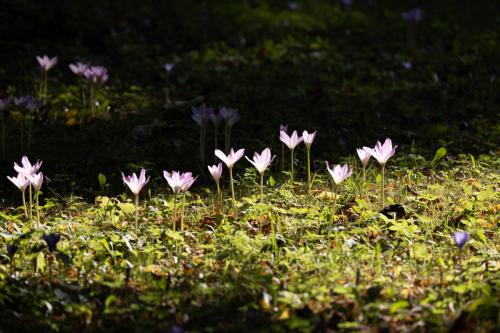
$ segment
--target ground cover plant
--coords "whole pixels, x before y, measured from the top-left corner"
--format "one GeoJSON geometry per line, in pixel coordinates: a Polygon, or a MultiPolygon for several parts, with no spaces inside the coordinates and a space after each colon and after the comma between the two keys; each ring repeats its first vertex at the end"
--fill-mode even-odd
{"type": "Polygon", "coordinates": [[[500,328],[499,215],[499,28],[500,9],[495,1],[459,2],[448,0],[408,3],[394,0],[212,1],[99,0],[56,2],[6,0],[0,9],[0,42],[0,332],[14,331],[293,332],[493,332],[500,328]]]}

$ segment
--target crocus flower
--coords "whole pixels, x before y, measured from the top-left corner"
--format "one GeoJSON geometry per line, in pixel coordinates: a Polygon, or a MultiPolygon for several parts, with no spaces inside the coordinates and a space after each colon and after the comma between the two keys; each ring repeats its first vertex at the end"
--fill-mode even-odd
{"type": "Polygon", "coordinates": [[[219,110],[219,114],[229,127],[232,127],[240,118],[240,116],[237,109],[228,108],[224,106],[221,106],[219,110]]]}
{"type": "Polygon", "coordinates": [[[281,130],[280,133],[280,141],[284,143],[291,151],[291,180],[293,184],[294,166],[294,156],[293,158],[295,148],[299,143],[303,141],[303,137],[298,137],[298,135],[297,131],[293,131],[292,135],[290,137],[285,131],[281,130]]]}
{"type": "Polygon", "coordinates": [[[352,0],[341,0],[341,2],[344,7],[348,7],[352,5],[352,0]]]}
{"type": "Polygon", "coordinates": [[[404,61],[406,62],[402,62],[402,66],[407,70],[411,69],[412,67],[412,63],[408,61],[404,61]]]}
{"type": "Polygon", "coordinates": [[[333,179],[336,185],[338,185],[343,181],[352,175],[352,170],[349,170],[349,168],[347,164],[343,165],[344,166],[339,165],[335,165],[333,169],[331,169],[328,162],[326,162],[326,164],[328,171],[333,179]]]}
{"type": "Polygon", "coordinates": [[[187,172],[181,173],[177,171],[174,171],[171,173],[164,171],[163,174],[169,185],[172,189],[175,194],[183,192],[187,192],[197,178],[193,176],[191,172],[187,172]]]}
{"type": "Polygon", "coordinates": [[[292,135],[290,137],[284,130],[280,131],[280,141],[281,141],[291,150],[295,149],[295,148],[299,143],[303,141],[303,137],[298,137],[298,135],[297,131],[293,131],[292,135]]]}
{"type": "Polygon", "coordinates": [[[384,143],[383,145],[378,141],[373,149],[368,147],[363,147],[364,150],[372,156],[378,161],[380,165],[385,165],[387,162],[389,158],[393,156],[398,146],[397,145],[393,147],[391,139],[387,138],[384,143]]]}
{"type": "Polygon", "coordinates": [[[219,182],[220,178],[221,178],[223,169],[222,164],[223,163],[220,163],[217,165],[208,166],[208,169],[213,178],[216,182],[219,182]]]}
{"type": "Polygon", "coordinates": [[[402,18],[407,22],[414,23],[418,23],[422,20],[423,16],[423,12],[421,8],[417,7],[401,13],[402,18]]]}
{"type": "Polygon", "coordinates": [[[134,173],[131,174],[133,175],[127,176],[122,173],[122,177],[124,182],[129,188],[133,194],[137,196],[145,185],[149,182],[150,177],[148,176],[146,179],[146,170],[142,168],[139,177],[134,173]]]}
{"type": "Polygon", "coordinates": [[[372,156],[377,159],[381,167],[382,183],[381,181],[382,203],[382,209],[385,205],[385,165],[390,157],[392,157],[396,151],[397,145],[393,147],[391,139],[387,138],[383,145],[378,141],[373,149],[368,147],[362,148],[372,156]]]}
{"type": "Polygon", "coordinates": [[[85,71],[90,67],[89,65],[85,63],[77,62],[77,63],[69,65],[70,70],[75,74],[80,76],[84,76],[85,71]]]}
{"type": "Polygon", "coordinates": [[[362,148],[357,148],[359,149],[356,149],[358,156],[363,166],[363,168],[365,168],[371,156],[369,152],[362,148]]]}
{"type": "Polygon", "coordinates": [[[18,246],[13,244],[14,245],[6,245],[6,249],[9,256],[12,259],[15,254],[18,250],[19,248],[18,246]]]}
{"type": "Polygon", "coordinates": [[[173,63],[168,63],[164,64],[164,66],[165,70],[169,73],[173,69],[174,65],[173,63]]]}
{"type": "Polygon", "coordinates": [[[236,206],[236,202],[234,190],[234,184],[232,170],[234,165],[244,154],[244,149],[241,149],[236,152],[231,148],[230,152],[227,156],[220,150],[216,149],[215,151],[215,155],[221,160],[225,163],[229,170],[230,176],[230,184],[233,206],[234,209],[236,206]]]}
{"type": "Polygon", "coordinates": [[[14,105],[18,107],[24,107],[24,106],[26,102],[30,96],[17,96],[19,97],[15,97],[13,101],[14,101],[14,105]]]}
{"type": "Polygon", "coordinates": [[[57,64],[58,60],[58,57],[49,58],[47,55],[41,56],[43,57],[37,56],[36,58],[39,64],[41,69],[46,72],[48,71],[57,64]]]}
{"type": "Polygon", "coordinates": [[[253,160],[250,160],[246,155],[245,157],[257,170],[261,175],[272,162],[276,156],[275,155],[271,157],[271,152],[269,148],[265,148],[262,152],[263,153],[259,154],[256,152],[254,153],[253,160]]]}
{"type": "Polygon", "coordinates": [[[36,173],[40,168],[43,162],[38,160],[37,161],[36,163],[32,165],[29,160],[26,156],[23,156],[21,161],[22,167],[18,165],[18,164],[14,162],[14,170],[22,174],[26,177],[28,177],[36,173]]]}
{"type": "Polygon", "coordinates": [[[297,10],[299,6],[297,2],[293,1],[291,1],[288,3],[288,7],[290,11],[295,11],[297,10]]]}
{"type": "Polygon", "coordinates": [[[218,149],[215,150],[215,154],[218,158],[224,162],[229,169],[232,169],[234,165],[244,154],[244,149],[239,149],[238,151],[234,152],[235,151],[231,148],[230,152],[228,155],[224,154],[225,153],[218,149]]]}
{"type": "Polygon", "coordinates": [[[317,132],[316,131],[312,133],[308,133],[308,131],[303,131],[303,133],[302,137],[305,145],[307,149],[311,149],[310,148],[315,138],[317,132]]]}
{"type": "Polygon", "coordinates": [[[456,245],[459,249],[462,249],[468,241],[469,241],[470,237],[469,233],[462,231],[456,231],[453,235],[453,239],[456,245]]]}
{"type": "Polygon", "coordinates": [[[108,72],[106,68],[102,66],[90,66],[83,72],[83,76],[91,83],[94,84],[98,84],[102,85],[106,83],[109,78],[108,72]]]}
{"type": "Polygon", "coordinates": [[[60,240],[61,235],[56,233],[51,233],[47,235],[43,235],[42,238],[47,244],[50,252],[52,253],[56,250],[57,246],[57,244],[60,240]]]}
{"type": "Polygon", "coordinates": [[[30,183],[29,179],[25,177],[22,173],[17,173],[19,174],[15,177],[11,177],[7,176],[8,179],[22,192],[24,192],[26,188],[30,183]]]}
{"type": "Polygon", "coordinates": [[[201,105],[201,106],[192,108],[192,113],[191,117],[198,125],[198,126],[202,127],[206,126],[209,120],[210,120],[210,116],[213,112],[213,107],[210,107],[205,105],[201,105]]]}
{"type": "Polygon", "coordinates": [[[304,141],[305,147],[306,145],[307,163],[307,167],[308,185],[308,189],[309,191],[312,185],[311,181],[310,162],[310,149],[313,142],[315,138],[317,132],[316,131],[310,134],[309,135],[308,131],[303,131],[303,133],[302,137],[304,141]]]}
{"type": "Polygon", "coordinates": [[[260,186],[261,200],[263,200],[263,176],[264,172],[266,169],[272,162],[276,156],[275,155],[271,157],[271,152],[269,148],[265,148],[262,152],[263,153],[259,154],[255,152],[253,157],[253,161],[251,160],[246,156],[244,157],[256,168],[260,175],[260,186]]]}
{"type": "Polygon", "coordinates": [[[4,110],[9,104],[10,102],[9,98],[3,98],[1,99],[0,100],[0,110],[4,110]]]}

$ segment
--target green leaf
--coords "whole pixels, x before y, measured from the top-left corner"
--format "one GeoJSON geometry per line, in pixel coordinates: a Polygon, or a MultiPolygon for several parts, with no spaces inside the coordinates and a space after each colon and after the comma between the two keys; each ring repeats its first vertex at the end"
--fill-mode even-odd
{"type": "Polygon", "coordinates": [[[103,190],[106,183],[106,176],[104,174],[100,173],[98,175],[98,180],[101,190],[103,190]]]}
{"type": "Polygon", "coordinates": [[[118,207],[126,214],[133,214],[135,211],[135,205],[131,203],[118,203],[118,207]]]}
{"type": "Polygon", "coordinates": [[[393,303],[390,309],[390,313],[392,314],[396,313],[399,309],[404,309],[409,307],[409,302],[403,300],[401,301],[400,301],[393,303]]]}
{"type": "Polygon", "coordinates": [[[445,147],[440,147],[435,153],[433,160],[432,159],[431,163],[434,163],[438,161],[447,155],[447,151],[445,147]]]}
{"type": "Polygon", "coordinates": [[[39,252],[36,259],[36,270],[42,272],[43,274],[45,267],[45,259],[43,253],[44,252],[39,252]]]}

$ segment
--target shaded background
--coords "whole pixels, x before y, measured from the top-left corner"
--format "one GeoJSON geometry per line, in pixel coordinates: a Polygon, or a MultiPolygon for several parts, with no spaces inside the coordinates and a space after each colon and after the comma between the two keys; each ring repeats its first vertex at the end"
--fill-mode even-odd
{"type": "MultiPolygon", "coordinates": [[[[146,166],[158,180],[162,169],[180,169],[203,173],[206,167],[199,164],[198,151],[199,128],[190,118],[191,107],[203,104],[239,108],[242,118],[233,131],[233,146],[247,148],[247,156],[269,144],[276,153],[281,149],[278,139],[279,124],[288,124],[290,129],[320,131],[312,150],[317,168],[323,168],[323,161],[340,162],[357,147],[374,144],[376,140],[391,137],[404,153],[415,152],[431,159],[435,150],[444,145],[450,154],[467,153],[478,154],[497,150],[499,103],[499,51],[500,3],[496,1],[371,1],[353,0],[351,6],[335,1],[180,1],[77,1],[45,1],[3,0],[0,7],[0,97],[33,94],[33,81],[38,72],[35,56],[45,54],[59,57],[59,63],[49,73],[51,98],[43,109],[60,116],[37,119],[34,127],[35,139],[28,156],[44,160],[43,172],[51,179],[49,187],[60,194],[72,192],[91,198],[97,187],[97,173],[104,173],[112,185],[110,192],[123,192],[119,172],[146,166]],[[110,110],[91,121],[68,125],[68,112],[78,109],[78,81],[67,65],[77,61],[86,61],[108,67],[110,79],[102,95],[110,110]],[[404,21],[400,13],[417,6],[423,9],[423,20],[418,25],[404,21]],[[169,61],[175,65],[169,75],[162,66],[169,61]],[[411,63],[411,68],[404,68],[403,62],[411,63]],[[167,86],[170,99],[166,99],[167,86]]],[[[7,155],[0,165],[2,197],[15,198],[17,194],[4,176],[12,173],[11,164],[22,156],[16,122],[7,118],[7,155]]],[[[210,129],[207,138],[207,152],[213,151],[212,134],[210,129]]],[[[238,168],[249,167],[244,160],[238,168]]],[[[207,153],[207,161],[212,163],[212,155],[207,153]]]]}

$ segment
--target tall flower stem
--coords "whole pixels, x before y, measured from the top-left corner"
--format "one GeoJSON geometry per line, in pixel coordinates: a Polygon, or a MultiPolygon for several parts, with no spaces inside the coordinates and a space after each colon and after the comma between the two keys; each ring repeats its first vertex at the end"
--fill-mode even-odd
{"type": "Polygon", "coordinates": [[[206,137],[205,129],[204,125],[200,127],[200,160],[202,164],[204,164],[205,154],[205,135],[206,137]]]}
{"type": "Polygon", "coordinates": [[[385,204],[385,166],[383,163],[381,166],[381,174],[382,180],[381,184],[382,202],[382,208],[384,208],[385,204]]]}
{"type": "Polygon", "coordinates": [[[172,229],[175,233],[176,229],[176,213],[177,197],[177,193],[175,193],[174,198],[173,216],[173,225],[172,229]]]}
{"type": "Polygon", "coordinates": [[[135,226],[137,232],[139,230],[138,226],[139,212],[139,196],[140,195],[136,194],[134,199],[135,205],[135,226]]]}
{"type": "Polygon", "coordinates": [[[214,149],[218,149],[218,126],[216,125],[214,125],[214,149]]]}
{"type": "Polygon", "coordinates": [[[46,100],[47,96],[48,79],[48,71],[44,71],[44,77],[43,88],[43,92],[42,96],[43,100],[46,100]]]}
{"type": "Polygon", "coordinates": [[[30,213],[29,215],[31,222],[33,218],[33,206],[32,191],[32,187],[30,183],[29,188],[29,195],[30,209],[30,213]]]}
{"type": "Polygon", "coordinates": [[[217,179],[216,183],[217,191],[217,199],[219,207],[223,206],[222,205],[222,198],[221,194],[219,181],[217,179]]]}
{"type": "Polygon", "coordinates": [[[232,199],[233,209],[237,208],[236,207],[236,202],[234,190],[234,186],[233,177],[232,168],[229,168],[230,178],[230,184],[232,199]]]}
{"type": "Polygon", "coordinates": [[[95,116],[95,89],[94,84],[91,83],[90,86],[90,102],[89,100],[90,105],[90,109],[91,117],[94,118],[95,116]]]}
{"type": "Polygon", "coordinates": [[[1,137],[2,143],[2,158],[5,158],[5,113],[6,112],[2,111],[2,139],[1,137]]]}
{"type": "Polygon", "coordinates": [[[39,230],[40,226],[40,219],[39,202],[39,191],[36,191],[35,195],[36,201],[36,206],[37,222],[37,227],[39,230]]]}
{"type": "Polygon", "coordinates": [[[312,187],[311,180],[310,163],[310,148],[308,148],[306,149],[307,155],[307,168],[308,190],[309,192],[311,189],[311,185],[312,187]]]}
{"type": "Polygon", "coordinates": [[[25,191],[23,189],[22,194],[22,198],[24,210],[25,217],[28,218],[27,206],[26,205],[25,191]]]}
{"type": "Polygon", "coordinates": [[[285,159],[285,150],[283,142],[281,145],[281,171],[284,171],[285,159]]]}
{"type": "Polygon", "coordinates": [[[184,210],[185,204],[184,206],[185,200],[185,192],[182,196],[181,205],[181,231],[184,231],[184,210]]]}
{"type": "Polygon", "coordinates": [[[293,185],[294,177],[294,149],[291,149],[291,181],[293,185]]]}
{"type": "Polygon", "coordinates": [[[363,180],[362,191],[363,196],[367,199],[366,182],[366,168],[364,165],[362,168],[363,180]]]}
{"type": "Polygon", "coordinates": [[[334,222],[333,221],[333,219],[336,213],[336,205],[338,194],[338,184],[336,187],[334,184],[334,201],[332,211],[330,218],[330,223],[334,222]]]}
{"type": "Polygon", "coordinates": [[[264,172],[260,173],[260,188],[261,204],[263,201],[264,196],[263,189],[263,185],[264,173],[262,173],[264,172]]]}

